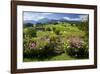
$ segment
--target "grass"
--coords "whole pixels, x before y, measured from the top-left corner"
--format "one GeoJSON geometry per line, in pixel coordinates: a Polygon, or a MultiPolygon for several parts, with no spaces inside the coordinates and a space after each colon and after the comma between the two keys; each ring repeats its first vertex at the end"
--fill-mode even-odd
{"type": "Polygon", "coordinates": [[[63,59],[64,60],[73,60],[77,59],[69,56],[65,53],[62,53],[64,54],[53,56],[54,57],[42,58],[24,58],[23,61],[26,62],[30,62],[35,61],[33,62],[38,61],[54,61],[54,60],[58,61],[59,59],[59,61],[63,59]]]}

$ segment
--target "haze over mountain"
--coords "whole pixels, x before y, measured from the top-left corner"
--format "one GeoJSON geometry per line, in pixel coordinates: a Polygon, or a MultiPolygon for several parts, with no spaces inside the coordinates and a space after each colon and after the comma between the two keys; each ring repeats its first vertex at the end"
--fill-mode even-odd
{"type": "Polygon", "coordinates": [[[76,14],[62,13],[50,13],[36,12],[24,12],[24,17],[23,22],[24,24],[28,23],[35,24],[39,23],[43,24],[46,23],[50,23],[63,22],[76,22],[87,21],[88,19],[88,14],[76,14]]]}
{"type": "Polygon", "coordinates": [[[64,22],[81,22],[79,21],[75,21],[64,19],[58,19],[60,20],[52,19],[44,18],[37,21],[31,20],[24,20],[24,24],[31,23],[31,24],[35,24],[42,23],[40,24],[51,23],[64,22]]]}

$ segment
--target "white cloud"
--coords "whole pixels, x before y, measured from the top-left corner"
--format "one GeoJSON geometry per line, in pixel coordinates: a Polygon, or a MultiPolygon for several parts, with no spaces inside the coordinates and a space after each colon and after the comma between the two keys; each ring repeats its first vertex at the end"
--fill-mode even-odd
{"type": "Polygon", "coordinates": [[[39,16],[41,17],[37,17],[33,20],[37,21],[46,17],[43,16],[39,16]]]}
{"type": "Polygon", "coordinates": [[[80,15],[80,18],[82,22],[89,20],[88,19],[88,15],[80,15]]]}
{"type": "Polygon", "coordinates": [[[68,17],[63,17],[64,19],[69,20],[71,19],[68,17]]]}
{"type": "Polygon", "coordinates": [[[82,19],[78,18],[73,18],[67,17],[63,17],[64,19],[72,21],[80,21],[82,19]]]}
{"type": "Polygon", "coordinates": [[[88,20],[88,15],[81,15],[77,18],[73,18],[67,17],[63,17],[64,19],[72,21],[82,21],[83,22],[88,20]]]}
{"type": "Polygon", "coordinates": [[[49,15],[54,13],[43,13],[31,12],[24,12],[24,20],[32,20],[37,21],[44,18],[49,15]]]}
{"type": "MultiPolygon", "coordinates": [[[[53,17],[54,16],[52,14],[55,14],[53,13],[47,13],[33,12],[24,12],[24,20],[31,20],[38,21],[39,20],[47,17],[50,18],[51,14],[52,16],[51,18],[58,19],[56,20],[60,19],[57,17],[53,17]]],[[[83,22],[88,20],[88,15],[79,15],[78,17],[74,18],[66,16],[64,17],[63,18],[70,21],[82,21],[83,22]]]]}
{"type": "Polygon", "coordinates": [[[49,15],[54,13],[40,13],[43,15],[49,15]]]}

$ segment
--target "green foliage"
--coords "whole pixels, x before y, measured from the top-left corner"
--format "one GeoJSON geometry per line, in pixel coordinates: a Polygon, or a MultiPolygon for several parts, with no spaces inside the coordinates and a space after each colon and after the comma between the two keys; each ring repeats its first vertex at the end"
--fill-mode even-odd
{"type": "Polygon", "coordinates": [[[33,24],[29,23],[25,23],[27,24],[24,24],[24,28],[27,27],[32,27],[33,24]]]}
{"type": "Polygon", "coordinates": [[[70,41],[69,40],[69,44],[66,49],[67,54],[73,57],[80,58],[88,58],[89,53],[88,48],[88,44],[78,37],[72,37],[70,41]]]}
{"type": "MultiPolygon", "coordinates": [[[[23,34],[23,36],[24,40],[23,38],[24,53],[24,57],[31,58],[35,58],[35,59],[39,58],[41,61],[41,58],[46,57],[48,58],[50,56],[61,55],[66,53],[66,55],[67,55],[71,58],[88,58],[89,51],[88,50],[88,23],[86,22],[82,22],[78,24],[72,24],[64,22],[59,22],[55,24],[43,24],[35,25],[31,27],[24,27],[23,34]]],[[[67,57],[64,58],[67,59],[67,57]]],[[[63,61],[63,58],[62,59],[63,61]]]]}
{"type": "Polygon", "coordinates": [[[36,37],[36,30],[32,27],[28,27],[30,28],[25,28],[24,31],[24,35],[30,37],[36,37]]]}

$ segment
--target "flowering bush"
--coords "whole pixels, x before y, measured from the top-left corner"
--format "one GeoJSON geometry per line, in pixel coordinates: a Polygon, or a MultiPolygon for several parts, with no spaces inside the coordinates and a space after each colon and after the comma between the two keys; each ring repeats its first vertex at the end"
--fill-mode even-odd
{"type": "Polygon", "coordinates": [[[88,48],[88,44],[85,43],[81,38],[77,37],[71,37],[69,40],[69,45],[67,46],[67,50],[65,51],[69,54],[68,55],[78,58],[88,58],[89,53],[88,48]]]}
{"type": "Polygon", "coordinates": [[[28,43],[23,45],[25,45],[27,49],[25,50],[24,54],[27,54],[25,55],[29,54],[33,57],[34,57],[38,56],[36,57],[46,56],[60,54],[64,52],[63,47],[63,43],[61,38],[59,37],[54,36],[56,35],[52,35],[49,37],[45,37],[45,36],[40,38],[36,37],[38,38],[34,38],[30,39],[30,41],[25,43],[28,43]]]}

